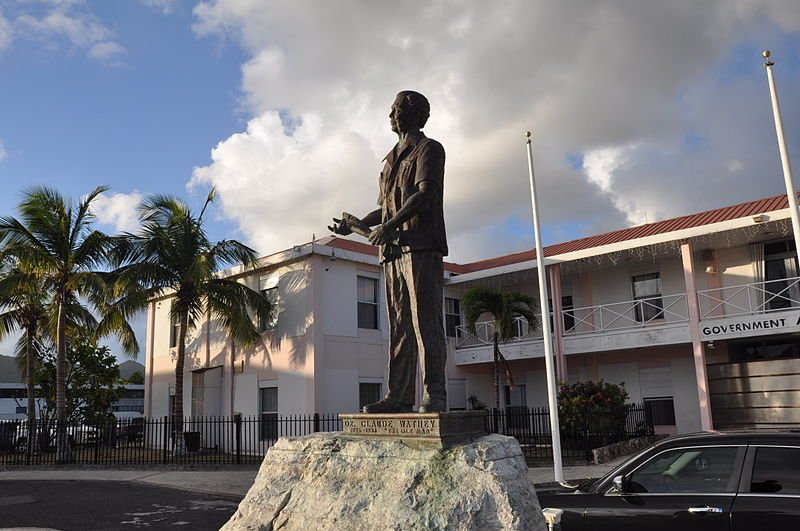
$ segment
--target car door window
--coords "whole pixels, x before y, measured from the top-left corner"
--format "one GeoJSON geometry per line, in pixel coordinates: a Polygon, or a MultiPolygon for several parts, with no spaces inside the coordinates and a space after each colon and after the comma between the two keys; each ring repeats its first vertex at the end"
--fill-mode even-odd
{"type": "Polygon", "coordinates": [[[800,494],[800,448],[764,447],[759,447],[756,452],[750,488],[750,492],[755,493],[800,494]]]}
{"type": "Polygon", "coordinates": [[[670,450],[657,455],[635,471],[629,476],[628,490],[637,493],[717,493],[730,492],[734,489],[731,485],[738,447],[701,447],[670,450]]]}

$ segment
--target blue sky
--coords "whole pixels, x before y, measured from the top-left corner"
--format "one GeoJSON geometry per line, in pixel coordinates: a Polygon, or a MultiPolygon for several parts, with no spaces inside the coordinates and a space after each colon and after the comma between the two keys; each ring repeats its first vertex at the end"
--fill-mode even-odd
{"type": "MultiPolygon", "coordinates": [[[[218,40],[199,38],[191,29],[192,15],[186,4],[177,5],[168,16],[138,1],[94,2],[76,6],[70,13],[75,17],[90,17],[113,32],[113,40],[125,49],[108,61],[89,57],[85,48],[62,36],[50,35],[44,40],[19,36],[0,56],[3,81],[0,86],[0,134],[7,157],[0,163],[0,178],[8,191],[0,197],[0,212],[12,213],[24,186],[44,183],[76,198],[102,183],[112,186],[111,193],[171,193],[185,198],[194,204],[202,204],[208,190],[186,191],[186,185],[194,166],[210,163],[210,149],[222,138],[241,127],[243,118],[238,85],[243,55],[238,47],[222,45],[218,40]]],[[[0,1],[0,10],[8,16],[29,5],[0,1]]],[[[236,227],[223,223],[214,232],[219,239],[236,227]]],[[[46,4],[33,11],[43,16],[50,7],[46,4]]]]}
{"type": "Polygon", "coordinates": [[[531,128],[545,244],[783,193],[782,179],[761,50],[771,48],[792,158],[800,153],[800,3],[795,0],[622,1],[556,2],[527,0],[398,2],[251,0],[0,0],[0,183],[0,214],[12,214],[24,187],[45,184],[75,198],[104,183],[112,187],[96,207],[101,230],[136,230],[134,207],[144,194],[174,193],[199,209],[212,185],[219,193],[206,221],[212,239],[239,238],[265,255],[326,234],[329,219],[343,210],[357,213],[372,210],[380,161],[394,142],[386,117],[395,92],[409,87],[427,94],[433,108],[426,133],[442,142],[447,152],[445,207],[452,261],[467,262],[533,247],[524,131],[531,128]]]}

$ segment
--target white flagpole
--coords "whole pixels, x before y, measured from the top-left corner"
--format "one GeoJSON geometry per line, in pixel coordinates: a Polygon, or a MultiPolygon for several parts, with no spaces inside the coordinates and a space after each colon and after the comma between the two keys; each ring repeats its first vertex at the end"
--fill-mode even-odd
{"type": "Polygon", "coordinates": [[[765,50],[762,55],[767,60],[764,64],[767,74],[772,104],[775,125],[783,171],[788,202],[797,253],[800,253],[800,218],[798,215],[798,205],[797,196],[794,188],[790,162],[786,145],[777,92],[775,85],[772,66],[775,64],[769,59],[772,53],[768,50],[765,50]]]}
{"type": "MultiPolygon", "coordinates": [[[[546,280],[543,247],[541,241],[541,234],[538,216],[538,203],[535,188],[535,180],[533,166],[531,132],[525,132],[527,149],[535,241],[540,303],[541,310],[547,384],[548,401],[550,413],[550,424],[553,456],[554,462],[554,480],[559,483],[564,482],[560,441],[560,437],[555,376],[553,368],[553,359],[552,338],[549,319],[550,307],[546,280]]],[[[560,318],[560,315],[553,318],[560,318]]]]}

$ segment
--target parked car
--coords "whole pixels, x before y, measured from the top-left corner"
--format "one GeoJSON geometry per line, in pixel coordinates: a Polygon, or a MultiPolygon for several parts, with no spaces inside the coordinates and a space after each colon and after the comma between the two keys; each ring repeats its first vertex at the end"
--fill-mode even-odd
{"type": "MultiPolygon", "coordinates": [[[[80,425],[72,425],[67,428],[68,437],[72,445],[85,445],[94,444],[100,438],[100,431],[94,426],[80,425]]],[[[27,452],[29,438],[28,433],[28,426],[26,421],[22,421],[18,426],[14,438],[14,449],[18,452],[22,453],[27,452]]],[[[56,443],[56,431],[55,427],[51,425],[43,432],[38,433],[39,442],[37,449],[45,449],[54,447],[56,443]]]]}
{"type": "Polygon", "coordinates": [[[144,435],[145,419],[142,417],[126,417],[116,419],[116,439],[118,444],[121,442],[131,444],[142,440],[144,435]]]}
{"type": "Polygon", "coordinates": [[[631,458],[605,476],[561,492],[540,492],[539,499],[541,506],[562,509],[561,531],[637,530],[724,531],[792,531],[800,528],[800,431],[773,432],[751,431],[747,432],[710,432],[673,437],[659,442],[631,458]]]}

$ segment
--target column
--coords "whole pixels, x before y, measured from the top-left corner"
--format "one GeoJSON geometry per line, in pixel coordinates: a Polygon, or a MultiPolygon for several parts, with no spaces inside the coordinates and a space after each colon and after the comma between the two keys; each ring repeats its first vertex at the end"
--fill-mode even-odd
{"type": "Polygon", "coordinates": [[[697,384],[701,425],[701,429],[705,431],[713,430],[705,357],[700,334],[699,324],[700,316],[695,279],[692,245],[688,241],[681,244],[681,254],[683,266],[687,301],[690,331],[697,384]]]}

